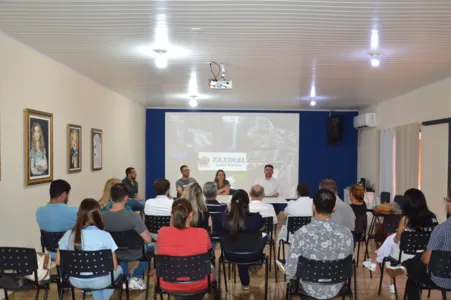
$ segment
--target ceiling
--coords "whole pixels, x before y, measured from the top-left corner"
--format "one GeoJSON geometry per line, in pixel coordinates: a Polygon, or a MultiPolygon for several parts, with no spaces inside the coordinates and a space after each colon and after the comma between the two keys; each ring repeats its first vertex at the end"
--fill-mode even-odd
{"type": "Polygon", "coordinates": [[[313,73],[316,77],[317,109],[359,109],[397,96],[451,75],[451,1],[379,0],[317,0],[265,1],[240,0],[236,1],[75,1],[57,0],[53,1],[0,1],[0,30],[34,49],[109,88],[133,100],[150,107],[187,108],[188,99],[188,86],[191,70],[196,69],[199,93],[199,108],[248,109],[309,109],[309,96],[313,73]],[[150,49],[154,42],[154,31],[159,15],[165,15],[170,44],[185,51],[185,56],[169,58],[169,66],[164,70],[156,69],[150,49]],[[233,80],[233,90],[210,90],[208,82],[212,77],[207,61],[225,62],[227,80],[233,80]],[[369,61],[371,29],[378,29],[380,38],[381,64],[379,68],[372,68],[369,61]]]}

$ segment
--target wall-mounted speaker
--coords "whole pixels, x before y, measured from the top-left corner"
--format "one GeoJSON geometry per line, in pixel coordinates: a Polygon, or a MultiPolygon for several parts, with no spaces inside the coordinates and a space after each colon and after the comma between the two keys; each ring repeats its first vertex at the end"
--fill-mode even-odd
{"type": "Polygon", "coordinates": [[[344,121],[344,116],[342,115],[333,115],[328,118],[327,125],[327,139],[329,144],[334,144],[340,141],[342,141],[343,137],[344,121]]]}

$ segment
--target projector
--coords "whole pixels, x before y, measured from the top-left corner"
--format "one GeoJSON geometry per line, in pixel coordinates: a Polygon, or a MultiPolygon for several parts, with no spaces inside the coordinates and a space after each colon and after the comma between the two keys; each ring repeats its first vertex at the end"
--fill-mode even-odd
{"type": "Polygon", "coordinates": [[[212,79],[214,80],[210,80],[210,88],[213,89],[232,89],[232,81],[220,80],[216,80],[212,79]]]}

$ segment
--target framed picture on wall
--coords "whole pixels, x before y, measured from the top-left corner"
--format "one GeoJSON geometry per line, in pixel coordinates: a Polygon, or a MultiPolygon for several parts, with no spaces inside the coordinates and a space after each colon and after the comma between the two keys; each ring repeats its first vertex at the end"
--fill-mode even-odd
{"type": "Polygon", "coordinates": [[[74,173],[81,172],[82,168],[81,164],[82,162],[82,130],[81,126],[72,124],[67,124],[67,135],[68,139],[67,150],[67,163],[68,173],[74,173]]]}
{"type": "Polygon", "coordinates": [[[91,152],[92,170],[101,170],[103,165],[102,164],[102,150],[103,134],[101,129],[91,129],[91,136],[92,150],[91,152]]]}
{"type": "Polygon", "coordinates": [[[30,109],[25,109],[25,173],[25,185],[30,185],[51,182],[53,179],[53,114],[30,109]]]}

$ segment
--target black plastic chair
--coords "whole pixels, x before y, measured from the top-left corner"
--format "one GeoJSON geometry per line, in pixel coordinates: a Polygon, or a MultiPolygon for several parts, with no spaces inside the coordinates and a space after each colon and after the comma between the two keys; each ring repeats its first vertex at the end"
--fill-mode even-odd
{"type": "MultiPolygon", "coordinates": [[[[450,281],[451,277],[450,267],[451,265],[451,251],[432,251],[431,257],[430,261],[428,265],[428,275],[430,276],[432,274],[437,277],[449,279],[450,281]]],[[[451,289],[445,289],[440,287],[436,285],[430,285],[420,284],[419,289],[420,294],[422,290],[437,290],[441,292],[442,296],[442,300],[447,300],[446,292],[451,292],[451,289]]]]}
{"type": "Polygon", "coordinates": [[[331,261],[311,260],[301,256],[298,260],[297,270],[296,274],[298,278],[292,279],[287,283],[286,294],[286,299],[291,299],[295,295],[301,296],[304,295],[314,299],[303,288],[299,282],[299,278],[304,282],[323,284],[335,284],[344,283],[343,287],[335,297],[340,296],[344,299],[347,295],[351,300],[353,296],[351,285],[351,279],[353,272],[353,262],[352,254],[345,258],[346,259],[331,261]]]}
{"type": "Polygon", "coordinates": [[[222,228],[221,221],[221,212],[210,212],[210,215],[212,219],[213,231],[211,234],[211,240],[217,243],[219,243],[220,242],[221,232],[216,230],[219,228],[222,228]]]}
{"type": "Polygon", "coordinates": [[[385,239],[389,235],[396,232],[398,228],[400,220],[403,215],[397,214],[388,214],[386,215],[373,213],[373,218],[367,236],[366,243],[365,247],[366,245],[364,260],[369,258],[368,245],[371,239],[375,240],[376,248],[378,248],[378,243],[381,244],[385,239]],[[382,226],[382,232],[379,234],[371,232],[376,228],[376,220],[383,217],[382,226]]]}
{"type": "MultiPolygon", "coordinates": [[[[128,290],[128,279],[121,273],[115,281],[114,276],[114,267],[112,251],[110,250],[88,251],[78,251],[60,250],[60,266],[59,268],[62,275],[63,286],[70,286],[73,300],[75,300],[74,295],[74,287],[70,282],[69,277],[85,279],[95,278],[110,275],[111,281],[110,285],[102,289],[120,289],[119,298],[122,299],[123,285],[124,282],[126,286],[126,290],[128,290]],[[93,275],[83,275],[90,272],[93,275]]],[[[94,291],[97,289],[83,289],[83,299],[85,299],[87,291],[94,291]]],[[[60,293],[59,299],[63,299],[63,288],[60,293]]],[[[129,299],[129,295],[127,294],[127,300],[129,299]]]]}
{"type": "Polygon", "coordinates": [[[158,234],[160,228],[165,227],[169,227],[170,225],[170,216],[158,216],[146,215],[145,218],[145,224],[148,230],[151,234],[158,234]]]}
{"type": "Polygon", "coordinates": [[[390,199],[391,195],[390,192],[381,192],[380,197],[381,204],[382,203],[390,203],[390,199]]]}
{"type": "Polygon", "coordinates": [[[38,282],[37,272],[38,268],[37,255],[35,249],[28,248],[8,247],[0,247],[0,286],[4,291],[5,300],[8,300],[8,291],[28,291],[26,290],[36,289],[35,300],[39,298],[40,289],[44,289],[44,299],[47,300],[50,280],[43,283],[38,282]],[[34,282],[21,277],[34,274],[34,282]]]}
{"type": "MultiPolygon", "coordinates": [[[[310,224],[311,220],[311,217],[296,217],[292,216],[294,217],[288,217],[287,222],[287,233],[286,240],[282,240],[279,236],[279,243],[277,259],[281,261],[284,265],[286,261],[285,252],[285,245],[289,245],[290,244],[289,240],[290,234],[292,235],[298,230],[304,226],[310,224]],[[280,254],[282,248],[282,251],[283,259],[280,258],[280,254]]],[[[276,272],[276,279],[277,277],[277,270],[276,272]]],[[[286,282],[286,278],[284,275],[285,280],[286,282]]]]}
{"type": "MultiPolygon", "coordinates": [[[[113,239],[118,247],[116,254],[119,262],[143,261],[148,261],[148,275],[150,272],[150,267],[151,263],[152,255],[148,255],[145,250],[145,243],[141,236],[134,230],[128,231],[113,232],[109,231],[113,239]],[[141,250],[142,256],[132,260],[128,260],[119,258],[121,255],[120,251],[129,251],[132,250],[141,250]]],[[[145,299],[148,299],[148,293],[150,281],[150,276],[147,276],[146,285],[145,299]]],[[[128,285],[125,293],[128,295],[129,294],[128,285]]]]}
{"type": "Polygon", "coordinates": [[[212,273],[211,260],[210,253],[188,256],[179,256],[157,255],[155,256],[156,266],[156,283],[154,291],[154,299],[156,299],[158,293],[163,300],[163,294],[181,297],[187,297],[209,293],[213,290],[218,298],[218,290],[216,287],[216,283],[212,281],[210,277],[212,273]],[[198,282],[206,279],[208,283],[207,289],[205,289],[193,292],[187,292],[168,290],[163,288],[160,281],[161,279],[168,283],[177,284],[181,286],[192,283],[198,282]]]}
{"type": "MultiPolygon", "coordinates": [[[[58,243],[61,239],[65,233],[66,232],[49,232],[41,230],[40,229],[41,234],[40,238],[41,242],[42,252],[44,253],[46,249],[48,252],[52,252],[56,253],[59,247],[58,243]]],[[[56,274],[52,274],[50,279],[52,283],[56,283],[57,285],[58,293],[59,295],[61,287],[60,282],[60,280],[58,272],[56,274]]]]}
{"type": "Polygon", "coordinates": [[[263,219],[265,223],[264,231],[267,235],[268,239],[267,243],[270,247],[269,262],[269,271],[271,271],[271,263],[274,262],[274,269],[276,282],[277,284],[277,273],[276,258],[275,245],[275,241],[274,237],[275,237],[276,226],[273,221],[273,217],[265,217],[263,219]]]}
{"type": "Polygon", "coordinates": [[[357,267],[358,265],[360,254],[360,246],[361,242],[365,242],[366,240],[366,236],[367,226],[368,222],[367,215],[363,215],[361,216],[357,216],[355,222],[355,230],[353,231],[354,241],[356,243],[357,249],[357,256],[355,257],[356,265],[357,267]]]}

